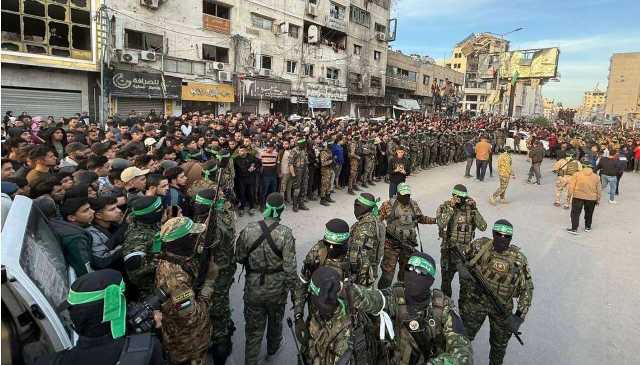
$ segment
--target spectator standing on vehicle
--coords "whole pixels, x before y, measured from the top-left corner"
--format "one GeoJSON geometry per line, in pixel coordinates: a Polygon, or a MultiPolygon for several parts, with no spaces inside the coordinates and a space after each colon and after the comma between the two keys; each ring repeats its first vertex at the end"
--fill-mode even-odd
{"type": "Polygon", "coordinates": [[[529,175],[527,181],[529,183],[533,183],[532,180],[535,174],[536,181],[535,183],[539,185],[541,184],[541,172],[540,170],[541,164],[544,158],[544,149],[540,141],[535,141],[529,153],[529,158],[531,162],[531,166],[529,171],[529,175]]]}
{"type": "Polygon", "coordinates": [[[475,145],[476,161],[476,177],[479,181],[483,181],[486,173],[487,166],[491,151],[492,146],[487,140],[486,136],[482,136],[479,142],[475,145]]]}
{"type": "Polygon", "coordinates": [[[601,184],[599,176],[593,172],[591,164],[587,161],[583,161],[582,166],[582,170],[575,173],[571,178],[569,185],[569,193],[571,197],[571,227],[566,230],[571,234],[578,235],[577,229],[579,225],[579,220],[583,207],[585,212],[585,231],[588,232],[591,230],[593,214],[595,207],[599,203],[601,195],[601,184]]]}
{"type": "MultiPolygon", "coordinates": [[[[603,155],[600,159],[595,169],[600,172],[600,175],[605,185],[609,186],[609,203],[616,204],[615,197],[616,188],[618,179],[618,174],[620,173],[621,169],[620,163],[618,159],[614,157],[605,157],[603,155]]],[[[612,156],[616,156],[616,150],[609,151],[612,156]]]]}

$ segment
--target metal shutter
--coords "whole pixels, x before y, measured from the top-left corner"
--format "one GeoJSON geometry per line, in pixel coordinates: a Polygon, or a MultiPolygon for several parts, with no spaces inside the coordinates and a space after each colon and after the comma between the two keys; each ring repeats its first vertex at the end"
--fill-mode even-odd
{"type": "Polygon", "coordinates": [[[82,112],[82,96],[80,91],[61,91],[32,89],[12,87],[1,87],[1,110],[3,115],[9,110],[13,111],[15,115],[20,115],[23,111],[32,116],[41,116],[46,118],[47,116],[62,117],[69,117],[82,112]]]}
{"type": "Polygon", "coordinates": [[[160,99],[132,98],[127,98],[119,97],[117,100],[117,114],[122,117],[126,117],[133,110],[140,115],[147,116],[152,109],[154,109],[156,114],[159,115],[164,112],[164,100],[160,99]]]}

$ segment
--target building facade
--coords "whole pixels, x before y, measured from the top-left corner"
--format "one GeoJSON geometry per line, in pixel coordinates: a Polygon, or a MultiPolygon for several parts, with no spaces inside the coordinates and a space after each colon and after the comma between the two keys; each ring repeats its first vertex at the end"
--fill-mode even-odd
{"type": "Polygon", "coordinates": [[[100,38],[102,30],[99,17],[94,16],[100,7],[101,0],[40,1],[15,0],[2,2],[2,48],[1,53],[2,67],[1,94],[2,114],[9,110],[17,114],[24,112],[31,115],[61,117],[67,117],[80,112],[95,112],[99,107],[100,38]]]}
{"type": "Polygon", "coordinates": [[[631,53],[617,53],[613,54],[610,60],[608,83],[606,95],[605,113],[611,117],[620,117],[623,123],[628,123],[634,121],[640,120],[640,52],[635,52],[631,53]]]}
{"type": "Polygon", "coordinates": [[[584,92],[582,104],[578,107],[576,115],[577,119],[581,121],[587,121],[598,115],[603,113],[606,100],[606,93],[600,90],[597,87],[592,90],[584,92]]]}
{"type": "Polygon", "coordinates": [[[436,94],[445,95],[451,92],[462,101],[462,89],[464,78],[463,73],[435,64],[433,59],[416,55],[406,55],[399,51],[390,50],[387,54],[387,60],[385,105],[389,105],[393,108],[402,110],[425,111],[433,111],[436,94]]]}

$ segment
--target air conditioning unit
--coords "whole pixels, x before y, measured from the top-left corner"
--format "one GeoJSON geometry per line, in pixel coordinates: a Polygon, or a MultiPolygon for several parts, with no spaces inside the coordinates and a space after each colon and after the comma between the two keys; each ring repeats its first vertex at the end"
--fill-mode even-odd
{"type": "Polygon", "coordinates": [[[259,74],[262,76],[269,77],[271,76],[271,72],[273,72],[269,69],[260,69],[259,74]]]}
{"type": "Polygon", "coordinates": [[[120,54],[120,62],[130,64],[138,64],[139,56],[137,52],[127,51],[125,51],[120,54]]]}
{"type": "Polygon", "coordinates": [[[379,41],[385,41],[386,39],[386,34],[383,32],[377,32],[376,35],[376,39],[379,41]]]}
{"type": "Polygon", "coordinates": [[[145,61],[153,62],[157,60],[157,58],[155,52],[147,51],[141,51],[140,54],[140,60],[145,61]]]}
{"type": "Polygon", "coordinates": [[[232,80],[232,73],[228,71],[219,71],[218,74],[218,81],[221,82],[231,82],[232,80]]]}
{"type": "Polygon", "coordinates": [[[306,14],[310,16],[316,17],[318,12],[317,9],[317,5],[309,3],[307,3],[306,10],[306,14]]]}
{"type": "Polygon", "coordinates": [[[207,62],[207,70],[211,72],[220,71],[224,70],[224,63],[220,62],[207,62]]]}
{"type": "Polygon", "coordinates": [[[276,28],[274,31],[274,33],[279,34],[287,34],[289,31],[289,23],[283,22],[276,26],[276,28]]]}
{"type": "Polygon", "coordinates": [[[143,6],[153,9],[157,9],[159,6],[160,0],[140,0],[140,4],[143,6]]]}

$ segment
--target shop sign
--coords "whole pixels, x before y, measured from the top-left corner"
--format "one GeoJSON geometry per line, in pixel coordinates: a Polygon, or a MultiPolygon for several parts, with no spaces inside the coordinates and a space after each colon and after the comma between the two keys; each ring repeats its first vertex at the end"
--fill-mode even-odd
{"type": "Polygon", "coordinates": [[[308,100],[308,107],[311,109],[331,109],[332,104],[331,103],[331,99],[324,97],[309,97],[308,100]]]}
{"type": "Polygon", "coordinates": [[[248,96],[253,98],[270,99],[282,99],[289,98],[291,94],[291,86],[290,82],[276,82],[271,80],[253,79],[242,79],[245,88],[248,88],[248,96]]]}
{"type": "Polygon", "coordinates": [[[328,98],[333,101],[347,101],[347,88],[343,87],[334,86],[315,83],[307,83],[306,86],[307,97],[328,98]]]}
{"type": "Polygon", "coordinates": [[[154,98],[176,99],[180,97],[180,90],[182,79],[169,76],[163,76],[160,74],[125,71],[115,71],[110,80],[111,96],[133,97],[154,98]]]}
{"type": "Polygon", "coordinates": [[[235,94],[233,86],[228,84],[221,84],[201,83],[189,82],[188,84],[182,86],[182,100],[193,101],[218,102],[234,102],[234,94],[235,94]]]}

